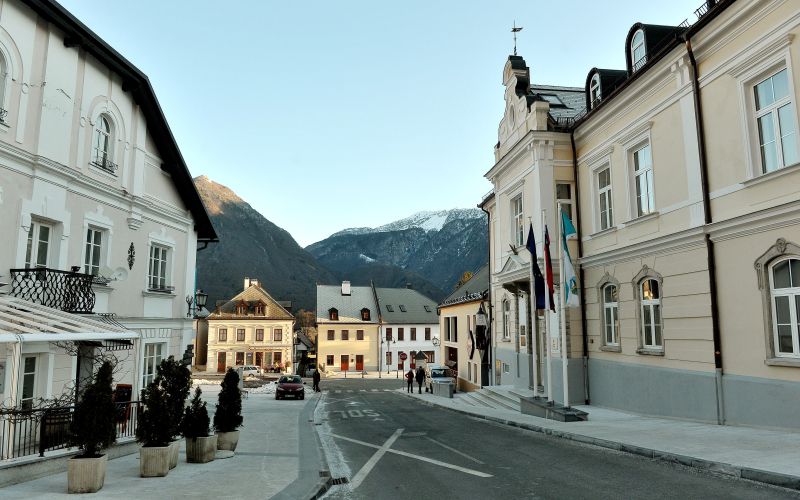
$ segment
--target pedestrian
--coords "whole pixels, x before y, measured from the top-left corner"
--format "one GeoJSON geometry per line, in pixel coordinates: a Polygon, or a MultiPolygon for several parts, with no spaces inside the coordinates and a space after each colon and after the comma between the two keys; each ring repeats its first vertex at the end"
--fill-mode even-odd
{"type": "Polygon", "coordinates": [[[417,368],[416,373],[416,380],[418,384],[418,393],[420,394],[422,393],[421,389],[423,383],[425,379],[425,374],[423,369],[421,366],[417,368]]]}
{"type": "Polygon", "coordinates": [[[414,374],[413,370],[409,369],[405,376],[407,383],[407,392],[412,393],[413,393],[413,388],[414,374]]]}
{"type": "Polygon", "coordinates": [[[312,377],[313,379],[313,388],[314,392],[321,392],[319,385],[321,376],[318,369],[315,369],[312,377]]]}

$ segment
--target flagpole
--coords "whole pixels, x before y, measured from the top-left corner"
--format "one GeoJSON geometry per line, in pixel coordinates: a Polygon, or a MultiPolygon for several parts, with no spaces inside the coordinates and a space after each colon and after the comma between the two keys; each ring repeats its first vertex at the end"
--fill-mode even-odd
{"type": "MultiPolygon", "coordinates": [[[[531,364],[534,396],[538,396],[538,378],[537,373],[538,361],[537,352],[538,346],[536,340],[536,323],[537,313],[536,304],[535,281],[533,269],[534,263],[538,256],[529,252],[531,259],[529,268],[530,290],[529,294],[531,323],[529,326],[529,337],[528,341],[532,351],[532,362],[531,364]]],[[[531,217],[529,217],[530,231],[532,231],[532,226],[531,217]]]]}
{"type": "Polygon", "coordinates": [[[566,287],[564,269],[564,251],[562,247],[566,244],[566,238],[564,234],[563,219],[561,203],[557,203],[560,232],[559,259],[559,271],[560,289],[559,293],[560,309],[559,314],[560,318],[561,336],[562,377],[563,393],[563,403],[565,407],[569,407],[568,367],[567,348],[566,334],[567,334],[566,322],[567,318],[566,309],[566,287]]]}
{"type": "MultiPolygon", "coordinates": [[[[547,394],[548,402],[553,402],[552,380],[551,359],[552,358],[549,320],[550,320],[550,296],[546,282],[545,287],[545,340],[546,350],[547,394]]],[[[543,246],[545,243],[546,213],[546,209],[542,209],[542,238],[543,246]]]]}

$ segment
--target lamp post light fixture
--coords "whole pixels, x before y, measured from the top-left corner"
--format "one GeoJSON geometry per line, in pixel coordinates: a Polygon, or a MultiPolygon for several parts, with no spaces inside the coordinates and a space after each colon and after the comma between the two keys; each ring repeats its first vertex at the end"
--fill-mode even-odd
{"type": "Polygon", "coordinates": [[[199,310],[206,306],[208,294],[204,292],[200,289],[195,291],[195,296],[188,295],[185,297],[185,301],[187,304],[188,309],[187,313],[187,317],[191,317],[199,310]]]}

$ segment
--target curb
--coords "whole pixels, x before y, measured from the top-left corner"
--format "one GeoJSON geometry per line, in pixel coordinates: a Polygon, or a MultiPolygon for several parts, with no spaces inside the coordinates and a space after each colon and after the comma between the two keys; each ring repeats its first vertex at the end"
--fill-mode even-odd
{"type": "Polygon", "coordinates": [[[774,472],[733,465],[724,462],[712,461],[623,443],[544,427],[533,424],[523,423],[478,413],[473,413],[468,410],[444,406],[417,398],[412,398],[424,404],[437,407],[492,422],[536,432],[555,437],[644,457],[651,459],[685,466],[757,482],[794,490],[800,490],[800,477],[774,472]]]}
{"type": "MultiPolygon", "coordinates": [[[[311,500],[316,500],[320,498],[329,490],[333,483],[333,480],[330,473],[326,455],[322,449],[319,433],[315,420],[311,423],[314,427],[314,434],[316,438],[318,448],[320,451],[320,459],[322,468],[319,472],[320,476],[320,480],[310,499],[311,500]]],[[[323,398],[322,393],[321,393],[314,405],[314,409],[312,412],[312,417],[315,415],[318,407],[323,398]]]]}

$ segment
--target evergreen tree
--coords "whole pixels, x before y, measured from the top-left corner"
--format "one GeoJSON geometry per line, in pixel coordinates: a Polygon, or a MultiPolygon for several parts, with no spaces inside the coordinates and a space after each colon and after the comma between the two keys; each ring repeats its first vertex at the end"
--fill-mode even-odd
{"type": "Polygon", "coordinates": [[[191,380],[191,373],[187,367],[180,362],[175,360],[174,356],[170,356],[162,360],[157,368],[157,374],[155,380],[161,387],[165,391],[168,405],[168,424],[170,436],[175,439],[180,433],[180,424],[183,417],[186,400],[190,392],[191,380]]]}
{"type": "Polygon", "coordinates": [[[218,400],[214,417],[214,427],[217,432],[229,432],[234,431],[242,425],[243,418],[241,415],[241,392],[238,386],[239,381],[239,377],[238,373],[229,367],[221,384],[222,388],[218,396],[218,400]]]}
{"type": "Polygon", "coordinates": [[[169,425],[169,405],[166,392],[155,379],[141,391],[141,403],[145,406],[139,417],[139,421],[136,430],[136,440],[147,447],[161,447],[168,446],[171,440],[171,436],[169,425]]]}
{"type": "Polygon", "coordinates": [[[209,418],[206,406],[206,402],[202,401],[201,396],[202,391],[200,387],[196,387],[194,394],[189,406],[185,410],[183,418],[181,422],[180,430],[183,435],[188,438],[205,437],[209,435],[210,418],[209,418]]]}
{"type": "Polygon", "coordinates": [[[86,457],[98,457],[100,451],[108,447],[116,441],[116,407],[113,401],[112,384],[113,365],[107,361],[100,366],[93,382],[86,388],[76,406],[70,426],[70,444],[79,447],[83,452],[81,456],[86,457]]]}

